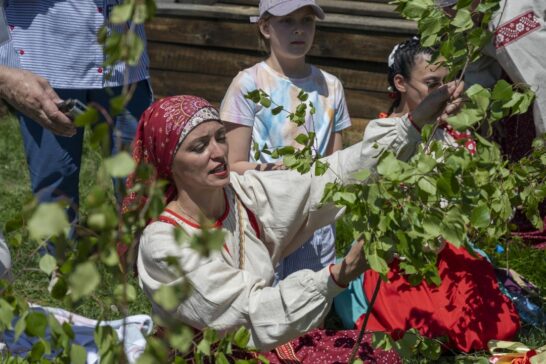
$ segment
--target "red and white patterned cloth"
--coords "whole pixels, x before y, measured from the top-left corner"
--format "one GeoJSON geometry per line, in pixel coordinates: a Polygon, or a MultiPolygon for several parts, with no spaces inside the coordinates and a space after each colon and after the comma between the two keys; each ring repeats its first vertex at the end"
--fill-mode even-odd
{"type": "Polygon", "coordinates": [[[540,29],[541,27],[538,16],[531,10],[530,10],[512,19],[498,27],[495,32],[495,46],[497,49],[505,46],[523,37],[532,32],[540,29]]]}

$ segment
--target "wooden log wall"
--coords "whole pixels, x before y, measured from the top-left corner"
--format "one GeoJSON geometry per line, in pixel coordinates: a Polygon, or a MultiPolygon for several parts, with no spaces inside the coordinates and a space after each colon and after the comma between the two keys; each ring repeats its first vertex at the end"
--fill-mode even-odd
{"type": "MultiPolygon", "coordinates": [[[[258,15],[257,0],[177,0],[158,0],[158,11],[155,19],[147,25],[148,51],[150,56],[152,82],[155,93],[158,97],[179,94],[195,94],[219,105],[233,77],[240,71],[264,59],[267,53],[260,47],[256,25],[249,23],[249,17],[258,15]]],[[[394,45],[416,33],[416,26],[411,22],[401,19],[387,0],[361,1],[329,0],[317,0],[327,14],[326,20],[318,22],[314,44],[309,54],[309,62],[337,76],[343,83],[350,113],[356,134],[360,134],[366,121],[376,117],[378,113],[387,109],[390,103],[387,95],[386,60],[394,45]]]]}

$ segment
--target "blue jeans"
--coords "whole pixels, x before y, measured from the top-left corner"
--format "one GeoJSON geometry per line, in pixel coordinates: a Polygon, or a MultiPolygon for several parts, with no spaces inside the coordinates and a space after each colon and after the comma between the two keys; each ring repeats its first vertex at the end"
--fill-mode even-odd
{"type": "MultiPolygon", "coordinates": [[[[40,202],[52,202],[66,197],[70,203],[68,215],[70,221],[76,221],[79,202],[79,178],[83,145],[84,128],[78,128],[77,134],[72,137],[62,137],[54,134],[29,118],[20,113],[21,130],[31,181],[32,191],[40,202]]],[[[153,101],[153,94],[148,80],[143,80],[138,83],[134,94],[125,111],[115,118],[111,131],[111,135],[119,135],[121,143],[112,140],[112,153],[117,151],[118,146],[128,149],[134,138],[139,118],[144,111],[153,101]]],[[[109,110],[109,102],[110,98],[121,93],[122,86],[108,89],[55,89],[60,98],[64,99],[75,98],[86,104],[94,102],[109,110]]]]}
{"type": "Polygon", "coordinates": [[[295,272],[304,269],[309,269],[314,271],[318,271],[335,262],[336,255],[335,252],[335,225],[328,225],[315,231],[312,237],[298,249],[282,260],[276,268],[275,275],[275,284],[295,272]]]}

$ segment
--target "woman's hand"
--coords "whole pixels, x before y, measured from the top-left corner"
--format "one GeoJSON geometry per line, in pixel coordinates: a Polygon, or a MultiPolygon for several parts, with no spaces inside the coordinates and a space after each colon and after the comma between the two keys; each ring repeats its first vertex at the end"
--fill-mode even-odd
{"type": "Polygon", "coordinates": [[[262,165],[261,170],[265,171],[278,170],[286,170],[287,168],[283,163],[283,161],[282,160],[275,163],[260,164],[262,165]]]}
{"type": "Polygon", "coordinates": [[[350,250],[341,262],[333,265],[330,271],[334,280],[340,285],[345,286],[355,279],[366,270],[370,268],[369,267],[363,253],[363,247],[364,241],[360,240],[353,244],[350,250]]]}
{"type": "Polygon", "coordinates": [[[460,81],[452,81],[440,87],[432,92],[411,112],[414,123],[420,128],[435,121],[446,122],[448,117],[449,117],[457,112],[461,106],[462,102],[461,96],[464,90],[464,82],[460,81]]]}

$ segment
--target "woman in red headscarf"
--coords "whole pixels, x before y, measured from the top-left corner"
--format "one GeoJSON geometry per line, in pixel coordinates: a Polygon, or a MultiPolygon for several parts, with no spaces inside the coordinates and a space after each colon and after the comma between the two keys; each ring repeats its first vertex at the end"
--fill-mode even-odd
{"type": "MultiPolygon", "coordinates": [[[[243,325],[250,331],[250,345],[262,350],[278,349],[271,359],[280,358],[311,363],[343,361],[347,359],[356,335],[354,331],[335,332],[315,330],[300,338],[292,340],[319,325],[329,311],[334,296],[345,289],[348,283],[368,268],[362,254],[362,242],[356,244],[341,263],[332,265],[317,272],[303,270],[294,273],[273,287],[274,267],[283,258],[299,247],[317,228],[333,222],[342,212],[331,204],[320,205],[325,184],[329,182],[348,182],[352,173],[373,165],[379,151],[370,144],[358,144],[327,157],[330,168],[324,175],[300,174],[294,171],[248,172],[243,175],[229,174],[228,153],[224,127],[217,111],[205,100],[191,96],[175,96],[155,102],[143,115],[138,127],[133,156],[136,162],[154,165],[157,178],[167,180],[166,208],[159,218],[147,226],[140,239],[137,266],[141,285],[152,302],[154,312],[166,323],[182,322],[198,329],[209,327],[222,331],[234,330],[243,325]],[[173,231],[181,229],[191,236],[200,233],[203,218],[213,222],[212,226],[224,231],[224,248],[205,257],[185,242],[178,242],[173,231]],[[191,293],[173,310],[166,310],[154,301],[153,294],[163,285],[175,285],[184,283],[191,285],[191,293]]],[[[389,145],[397,153],[410,144],[418,143],[421,138],[407,119],[402,125],[398,124],[388,133],[389,145]]],[[[442,94],[431,97],[414,120],[432,120],[444,110],[445,101],[452,92],[460,93],[462,87],[448,85],[442,94]]],[[[363,344],[360,353],[364,358],[372,356],[393,364],[399,360],[395,353],[372,349],[369,344],[363,344]]],[[[133,193],[124,202],[124,209],[138,208],[142,202],[133,193]]],[[[128,187],[134,185],[136,176],[128,178],[128,187]]]]}

